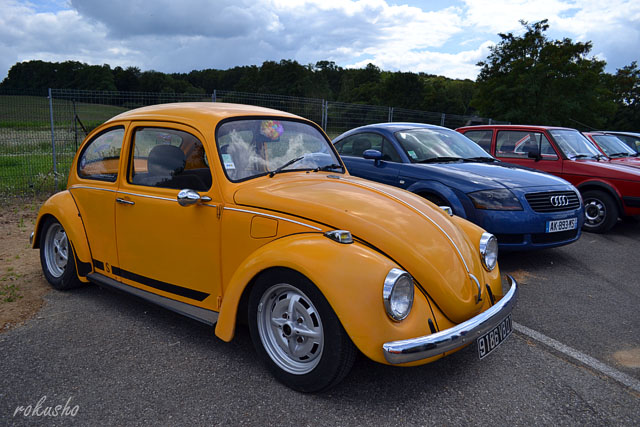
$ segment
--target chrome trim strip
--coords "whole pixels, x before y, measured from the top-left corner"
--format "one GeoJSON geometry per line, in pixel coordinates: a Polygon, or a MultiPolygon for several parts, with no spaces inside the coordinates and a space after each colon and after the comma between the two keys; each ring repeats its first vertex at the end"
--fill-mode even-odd
{"type": "Polygon", "coordinates": [[[169,201],[177,203],[177,199],[173,199],[164,197],[148,195],[136,193],[132,193],[123,191],[118,191],[119,194],[123,194],[127,195],[153,199],[169,201]]]}
{"type": "Polygon", "coordinates": [[[482,301],[482,292],[481,294],[482,288],[478,280],[473,274],[469,274],[469,275],[472,280],[476,285],[478,290],[477,301],[476,299],[476,304],[482,301]]]}
{"type": "Polygon", "coordinates": [[[168,298],[119,282],[98,273],[91,273],[86,277],[90,280],[98,284],[113,288],[133,295],[168,309],[206,324],[213,326],[217,321],[219,314],[218,312],[213,311],[168,298]]]}
{"type": "Polygon", "coordinates": [[[102,191],[113,192],[117,192],[117,190],[112,189],[108,189],[104,188],[87,186],[81,185],[74,185],[70,187],[69,186],[69,190],[76,189],[89,189],[102,191]]]}
{"type": "Polygon", "coordinates": [[[317,231],[322,231],[320,228],[313,226],[300,222],[282,217],[268,214],[260,212],[253,211],[228,207],[224,207],[223,210],[228,210],[259,215],[271,218],[278,219],[289,222],[304,226],[317,231]]]}
{"type": "MultiPolygon", "coordinates": [[[[80,185],[75,185],[71,187],[70,186],[69,190],[74,189],[88,189],[104,191],[112,192],[122,194],[141,197],[169,201],[177,203],[177,199],[166,198],[164,197],[147,195],[136,193],[132,193],[119,190],[99,188],[100,187],[95,187],[80,185]]],[[[217,205],[207,204],[202,203],[202,206],[217,207],[217,205]]]]}
{"type": "Polygon", "coordinates": [[[447,238],[455,249],[459,257],[464,265],[466,270],[468,274],[470,274],[470,270],[460,250],[456,244],[446,231],[431,218],[423,212],[414,206],[407,202],[379,188],[367,185],[363,183],[350,180],[349,179],[341,178],[341,180],[373,190],[381,193],[409,207],[427,219],[443,233],[447,238]]]}
{"type": "Polygon", "coordinates": [[[489,331],[496,326],[511,313],[516,303],[518,295],[518,285],[514,278],[507,275],[510,288],[506,295],[492,307],[476,316],[454,327],[430,335],[404,340],[383,343],[383,351],[386,361],[392,364],[400,364],[430,358],[458,348],[471,343],[476,339],[489,331]]]}

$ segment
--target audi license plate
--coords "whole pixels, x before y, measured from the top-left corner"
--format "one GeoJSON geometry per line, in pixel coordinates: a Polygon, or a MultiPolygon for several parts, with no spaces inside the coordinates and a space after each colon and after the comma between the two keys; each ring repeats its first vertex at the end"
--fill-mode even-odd
{"type": "Polygon", "coordinates": [[[477,346],[479,359],[482,359],[499,346],[513,331],[511,315],[510,313],[506,318],[501,321],[496,327],[477,339],[477,346]]]}
{"type": "Polygon", "coordinates": [[[577,218],[573,218],[563,219],[561,220],[547,221],[546,226],[546,232],[549,233],[571,230],[575,229],[577,226],[577,218]]]}

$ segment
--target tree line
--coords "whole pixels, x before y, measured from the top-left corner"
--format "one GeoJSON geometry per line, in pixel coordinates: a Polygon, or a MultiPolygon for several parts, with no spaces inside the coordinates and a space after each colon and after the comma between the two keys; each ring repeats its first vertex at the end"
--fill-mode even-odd
{"type": "Polygon", "coordinates": [[[477,115],[516,123],[567,126],[584,130],[608,128],[622,130],[640,131],[640,72],[636,62],[617,70],[616,74],[605,73],[606,62],[588,56],[592,47],[591,43],[574,42],[570,39],[550,40],[545,34],[549,27],[547,19],[531,24],[521,21],[526,30],[523,35],[499,34],[501,41],[491,49],[488,58],[477,64],[482,68],[476,81],[454,79],[422,73],[384,71],[372,64],[360,69],[343,68],[327,60],[305,65],[293,60],[267,61],[260,66],[238,66],[226,70],[210,69],[168,74],[156,71],[142,71],[137,67],[118,67],[92,65],[71,61],[57,63],[34,60],[14,64],[0,85],[0,89],[27,90],[44,90],[48,88],[146,92],[211,94],[215,89],[324,99],[339,102],[378,105],[462,115],[477,115]]]}

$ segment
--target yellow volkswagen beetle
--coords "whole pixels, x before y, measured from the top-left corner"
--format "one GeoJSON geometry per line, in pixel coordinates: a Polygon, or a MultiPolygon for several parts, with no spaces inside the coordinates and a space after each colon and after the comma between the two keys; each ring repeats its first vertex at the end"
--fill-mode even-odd
{"type": "Polygon", "coordinates": [[[431,362],[474,342],[482,359],[512,333],[511,313],[518,294],[517,283],[508,275],[505,295],[497,263],[497,239],[478,227],[409,192],[350,176],[326,135],[316,124],[295,115],[261,107],[216,103],[182,103],[144,107],[115,116],[88,135],[73,161],[66,190],[52,196],[41,208],[32,237],[33,248],[39,248],[44,275],[55,289],[70,289],[88,281],[127,292],[216,327],[215,334],[227,342],[233,338],[237,321],[247,320],[257,353],[277,379],[296,390],[315,393],[338,384],[351,369],[357,350],[379,363],[408,366],[431,362]]]}

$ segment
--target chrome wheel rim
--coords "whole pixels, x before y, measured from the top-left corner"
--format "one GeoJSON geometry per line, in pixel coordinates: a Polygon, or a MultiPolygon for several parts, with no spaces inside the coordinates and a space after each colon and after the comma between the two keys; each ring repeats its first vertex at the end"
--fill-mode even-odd
{"type": "Polygon", "coordinates": [[[324,337],[321,319],[317,310],[309,298],[298,289],[288,284],[278,284],[269,288],[262,296],[258,305],[257,326],[260,338],[266,352],[278,367],[291,374],[302,375],[311,372],[320,362],[324,344],[324,337]]]}
{"type": "Polygon", "coordinates": [[[587,225],[592,226],[597,226],[601,224],[604,220],[606,216],[607,212],[606,207],[603,202],[597,199],[593,199],[585,201],[585,218],[587,225]]]}
{"type": "Polygon", "coordinates": [[[53,224],[48,229],[45,237],[44,252],[46,264],[50,274],[56,278],[61,277],[65,271],[68,260],[69,249],[69,245],[66,233],[60,224],[53,224]]]}

